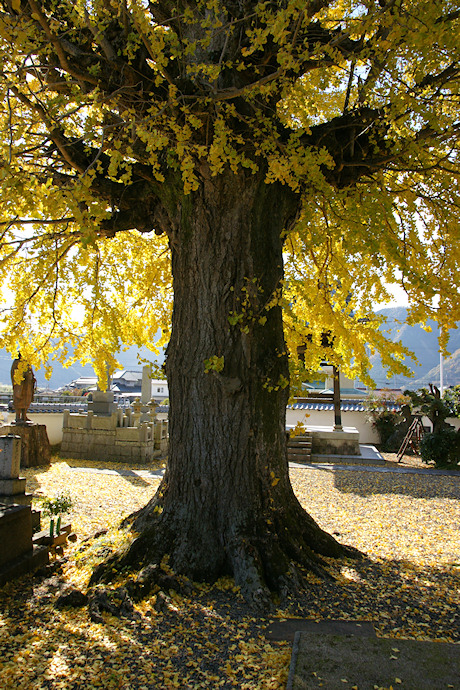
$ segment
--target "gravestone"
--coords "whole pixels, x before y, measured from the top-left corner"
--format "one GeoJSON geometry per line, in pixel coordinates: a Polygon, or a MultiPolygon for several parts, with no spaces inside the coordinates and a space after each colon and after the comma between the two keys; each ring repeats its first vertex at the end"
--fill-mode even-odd
{"type": "MultiPolygon", "coordinates": [[[[17,435],[10,435],[6,436],[0,436],[0,504],[7,505],[13,504],[31,506],[32,494],[26,492],[26,479],[23,477],[19,477],[21,453],[21,438],[17,435]]],[[[40,511],[36,510],[31,510],[31,517],[33,530],[40,530],[40,511]]]]}
{"type": "Polygon", "coordinates": [[[141,401],[143,405],[148,405],[152,396],[152,368],[149,364],[143,366],[142,373],[141,396],[141,401]]]}
{"type": "Polygon", "coordinates": [[[0,586],[10,580],[47,563],[49,559],[47,547],[33,545],[32,536],[33,524],[39,521],[40,514],[31,510],[31,495],[25,493],[26,479],[19,477],[21,452],[21,437],[14,435],[0,437],[0,586]]]}
{"type": "Polygon", "coordinates": [[[29,505],[7,505],[0,503],[0,586],[41,566],[49,563],[48,547],[34,545],[32,539],[32,513],[29,505]]]}
{"type": "Polygon", "coordinates": [[[30,507],[18,505],[0,505],[0,567],[2,567],[7,563],[27,553],[32,547],[32,527],[30,507]]]}
{"type": "Polygon", "coordinates": [[[110,391],[102,391],[98,390],[92,392],[92,401],[88,401],[88,411],[91,411],[94,415],[105,416],[110,416],[117,410],[114,400],[114,393],[110,391]]]}
{"type": "Polygon", "coordinates": [[[4,479],[11,478],[19,478],[21,442],[19,437],[14,434],[0,437],[0,478],[4,479]]]}
{"type": "Polygon", "coordinates": [[[0,436],[0,503],[5,504],[18,504],[30,506],[32,496],[25,493],[26,483],[26,479],[19,476],[21,460],[21,437],[11,434],[6,436],[0,436]]]}

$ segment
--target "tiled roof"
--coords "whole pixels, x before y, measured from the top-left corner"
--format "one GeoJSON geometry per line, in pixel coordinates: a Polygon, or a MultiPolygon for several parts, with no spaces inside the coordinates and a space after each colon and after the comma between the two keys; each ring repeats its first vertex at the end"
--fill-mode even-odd
{"type": "MultiPolygon", "coordinates": [[[[301,410],[334,411],[334,407],[333,402],[325,401],[324,403],[312,402],[295,402],[287,407],[288,409],[301,410]]],[[[341,406],[340,404],[341,411],[352,412],[363,412],[367,410],[366,404],[361,400],[353,400],[341,399],[341,406]]],[[[384,406],[391,411],[399,411],[400,406],[396,404],[387,405],[384,406]]]]}
{"type": "MultiPolygon", "coordinates": [[[[38,414],[36,413],[62,413],[66,410],[68,410],[72,413],[87,412],[87,403],[52,403],[48,402],[42,403],[33,402],[27,412],[38,414]]],[[[156,407],[156,412],[169,412],[169,406],[160,405],[156,407]]]]}
{"type": "Polygon", "coordinates": [[[33,402],[30,406],[28,412],[33,413],[62,413],[66,410],[76,413],[82,411],[87,412],[87,403],[63,403],[41,402],[33,402]]]}

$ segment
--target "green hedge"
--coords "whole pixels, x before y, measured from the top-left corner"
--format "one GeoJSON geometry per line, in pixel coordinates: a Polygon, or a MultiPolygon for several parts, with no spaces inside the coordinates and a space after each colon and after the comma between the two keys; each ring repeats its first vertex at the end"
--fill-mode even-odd
{"type": "Polygon", "coordinates": [[[427,463],[433,462],[437,467],[451,468],[455,468],[459,466],[460,460],[460,434],[452,429],[444,429],[436,433],[430,433],[425,435],[421,441],[421,456],[423,461],[427,463]]]}

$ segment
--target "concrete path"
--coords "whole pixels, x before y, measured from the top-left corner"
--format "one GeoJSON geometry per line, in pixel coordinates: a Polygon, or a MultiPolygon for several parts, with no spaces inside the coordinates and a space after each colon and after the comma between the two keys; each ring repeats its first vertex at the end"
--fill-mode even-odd
{"type": "Polygon", "coordinates": [[[89,467],[68,467],[72,471],[103,474],[115,476],[124,476],[145,478],[146,477],[163,477],[165,469],[153,470],[145,470],[113,469],[89,467]]]}
{"type": "Polygon", "coordinates": [[[343,465],[332,463],[320,463],[302,464],[290,463],[289,466],[296,468],[315,469],[332,472],[339,471],[348,471],[371,472],[386,473],[409,474],[413,474],[435,476],[447,476],[460,478],[460,472],[448,470],[431,469],[427,468],[407,467],[360,465],[343,465]]]}
{"type": "Polygon", "coordinates": [[[297,632],[295,637],[287,690],[312,690],[319,687],[334,690],[345,688],[352,690],[371,690],[375,688],[381,690],[396,689],[400,687],[404,690],[437,690],[458,689],[460,674],[460,645],[448,643],[402,639],[378,638],[353,634],[331,633],[297,632]]]}
{"type": "MultiPolygon", "coordinates": [[[[340,471],[376,472],[381,473],[414,474],[432,476],[444,476],[460,478],[460,472],[445,470],[417,468],[415,467],[401,467],[374,465],[343,465],[332,463],[313,463],[307,464],[293,463],[289,463],[290,467],[298,469],[314,469],[331,472],[340,471]]],[[[162,477],[164,473],[165,469],[153,470],[107,469],[103,468],[85,467],[69,467],[70,470],[75,471],[91,473],[97,473],[116,476],[127,476],[145,478],[152,477],[162,477]]]]}
{"type": "Polygon", "coordinates": [[[377,638],[374,626],[372,622],[367,620],[357,620],[353,621],[338,619],[327,619],[319,620],[313,619],[291,618],[282,619],[274,618],[265,631],[265,637],[270,640],[275,641],[288,641],[293,643],[295,638],[296,633],[305,632],[319,634],[354,635],[377,638]]]}

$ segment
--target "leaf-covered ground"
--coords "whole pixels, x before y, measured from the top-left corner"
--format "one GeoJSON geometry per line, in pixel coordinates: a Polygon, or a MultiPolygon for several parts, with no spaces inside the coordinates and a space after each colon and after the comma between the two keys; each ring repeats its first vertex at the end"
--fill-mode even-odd
{"type": "MultiPolygon", "coordinates": [[[[120,518],[145,504],[157,486],[160,478],[84,472],[78,462],[55,460],[50,467],[25,470],[28,491],[50,497],[68,489],[75,503],[69,520],[79,540],[66,548],[63,566],[42,576],[30,576],[0,589],[0,688],[118,688],[122,689],[165,688],[221,688],[264,689],[285,687],[291,651],[290,644],[271,642],[263,636],[270,619],[256,619],[246,606],[230,580],[222,580],[212,587],[194,585],[192,595],[185,597],[170,591],[165,601],[157,593],[135,606],[141,615],[131,620],[104,615],[106,624],[91,623],[86,609],[55,609],[54,601],[63,581],[84,589],[93,566],[124,538],[116,528],[120,518]],[[106,534],[87,539],[101,528],[110,528],[106,534]]],[[[325,529],[339,535],[337,539],[355,546],[368,555],[361,561],[328,561],[328,566],[337,576],[336,582],[323,582],[311,577],[307,591],[279,611],[277,615],[317,618],[365,619],[374,621],[378,635],[460,642],[459,604],[460,600],[460,476],[434,476],[354,471],[307,469],[290,469],[293,486],[300,501],[325,529]]],[[[110,463],[110,469],[123,468],[110,463]]]]}

